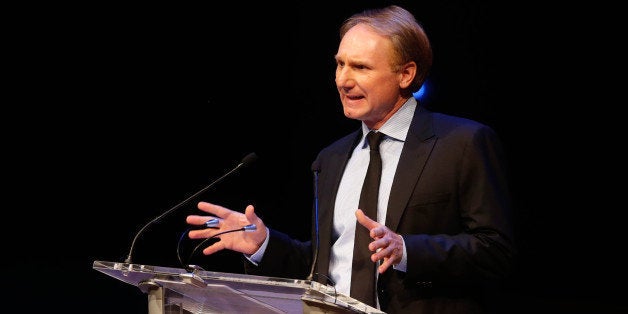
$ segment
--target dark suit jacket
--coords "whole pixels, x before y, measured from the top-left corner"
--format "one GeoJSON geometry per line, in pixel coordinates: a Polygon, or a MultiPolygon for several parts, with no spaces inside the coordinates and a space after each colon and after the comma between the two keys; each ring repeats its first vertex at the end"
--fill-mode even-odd
{"type": "MultiPolygon", "coordinates": [[[[389,313],[486,313],[483,293],[493,280],[503,278],[511,271],[515,254],[512,235],[510,199],[506,174],[505,158],[498,137],[491,128],[471,120],[432,112],[418,105],[401,154],[390,194],[386,222],[388,228],[403,236],[407,250],[407,273],[389,269],[378,279],[378,293],[382,311],[389,313]]],[[[361,130],[357,130],[323,149],[315,162],[320,164],[319,185],[319,203],[320,249],[316,268],[317,280],[324,282],[327,275],[332,239],[333,212],[336,194],[345,166],[361,136],[361,130]]],[[[314,241],[301,242],[275,230],[271,230],[269,244],[259,267],[246,266],[247,273],[292,278],[306,278],[310,271],[314,241]]]]}

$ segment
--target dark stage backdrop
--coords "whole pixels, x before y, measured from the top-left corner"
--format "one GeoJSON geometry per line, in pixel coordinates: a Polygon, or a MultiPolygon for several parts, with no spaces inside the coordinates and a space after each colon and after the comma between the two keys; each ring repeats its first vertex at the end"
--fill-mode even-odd
{"type": "MultiPolygon", "coordinates": [[[[176,246],[186,227],[184,216],[196,212],[195,201],[208,200],[241,211],[250,203],[267,224],[297,238],[308,239],[313,192],[311,164],[319,150],[341,136],[359,127],[359,122],[344,118],[334,83],[334,57],[339,39],[337,30],[344,18],[363,9],[390,3],[383,1],[325,4],[311,1],[285,4],[223,4],[210,8],[127,7],[75,8],[80,14],[38,12],[37,27],[28,27],[33,36],[18,42],[31,47],[15,58],[24,68],[15,80],[29,83],[13,103],[18,113],[6,114],[7,123],[20,122],[7,138],[6,170],[10,179],[11,221],[7,220],[5,261],[12,292],[32,298],[27,309],[59,307],[66,313],[147,313],[146,296],[140,291],[92,269],[93,260],[125,261],[133,237],[143,225],[192,195],[236,166],[245,155],[254,151],[260,158],[251,166],[231,176],[148,228],[137,242],[132,261],[139,264],[178,267],[176,246]]],[[[554,15],[529,2],[503,4],[480,1],[398,1],[415,14],[431,38],[435,57],[423,104],[433,110],[468,117],[493,126],[506,146],[516,210],[517,239],[521,254],[518,271],[503,287],[502,302],[511,314],[544,311],[560,313],[619,310],[619,292],[608,287],[605,282],[624,278],[623,268],[613,254],[613,236],[598,224],[599,218],[587,216],[601,200],[588,196],[570,162],[577,163],[584,139],[569,139],[578,120],[564,118],[565,102],[553,84],[563,78],[560,42],[555,41],[554,15]]],[[[241,255],[223,251],[211,257],[195,256],[193,262],[211,271],[242,272],[241,255]]]]}

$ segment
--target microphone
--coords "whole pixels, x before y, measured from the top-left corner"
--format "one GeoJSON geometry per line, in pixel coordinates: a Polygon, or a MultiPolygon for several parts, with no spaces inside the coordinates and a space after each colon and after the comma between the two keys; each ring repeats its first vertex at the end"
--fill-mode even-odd
{"type": "Polygon", "coordinates": [[[315,222],[314,220],[315,228],[315,235],[316,239],[315,248],[313,259],[310,272],[306,280],[312,280],[313,278],[315,266],[317,262],[320,244],[319,227],[319,210],[318,183],[318,179],[320,171],[320,163],[318,157],[313,163],[311,168],[314,175],[314,208],[315,222]]]}
{"type": "Polygon", "coordinates": [[[238,170],[251,164],[256,161],[258,157],[255,153],[250,153],[246,155],[238,165],[228,172],[191,196],[187,198],[181,202],[147,223],[137,232],[132,242],[127,258],[125,259],[125,263],[130,264],[132,263],[132,255],[135,244],[140,235],[151,225],[157,222],[165,216],[170,213],[187,203],[191,200],[204,192],[225,178],[238,170]]]}

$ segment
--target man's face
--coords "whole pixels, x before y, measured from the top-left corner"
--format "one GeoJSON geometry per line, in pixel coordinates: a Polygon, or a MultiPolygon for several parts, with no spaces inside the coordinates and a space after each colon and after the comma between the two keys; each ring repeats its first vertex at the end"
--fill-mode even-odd
{"type": "Polygon", "coordinates": [[[401,96],[401,90],[400,83],[402,76],[399,72],[395,72],[392,67],[393,53],[392,43],[386,38],[377,34],[369,26],[358,24],[349,30],[342,39],[335,57],[337,66],[335,76],[335,80],[344,111],[345,117],[364,121],[368,127],[377,129],[406,101],[401,96]]]}

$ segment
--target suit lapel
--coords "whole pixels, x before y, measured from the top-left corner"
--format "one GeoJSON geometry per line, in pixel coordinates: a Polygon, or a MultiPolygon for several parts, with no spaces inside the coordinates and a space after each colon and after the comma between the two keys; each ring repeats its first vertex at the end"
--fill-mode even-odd
{"type": "Polygon", "coordinates": [[[319,224],[320,228],[319,233],[321,243],[318,262],[317,266],[318,272],[324,275],[319,277],[319,282],[325,282],[326,276],[328,276],[329,257],[331,253],[332,235],[334,208],[337,191],[345,168],[353,149],[361,138],[361,129],[346,136],[335,145],[330,147],[331,151],[322,162],[326,164],[322,168],[326,170],[320,172],[319,191],[319,224]]]}
{"type": "Polygon", "coordinates": [[[395,232],[411,195],[414,190],[419,178],[437,139],[434,133],[431,113],[421,107],[417,107],[402,151],[393,182],[389,199],[386,221],[386,226],[395,232]]]}

